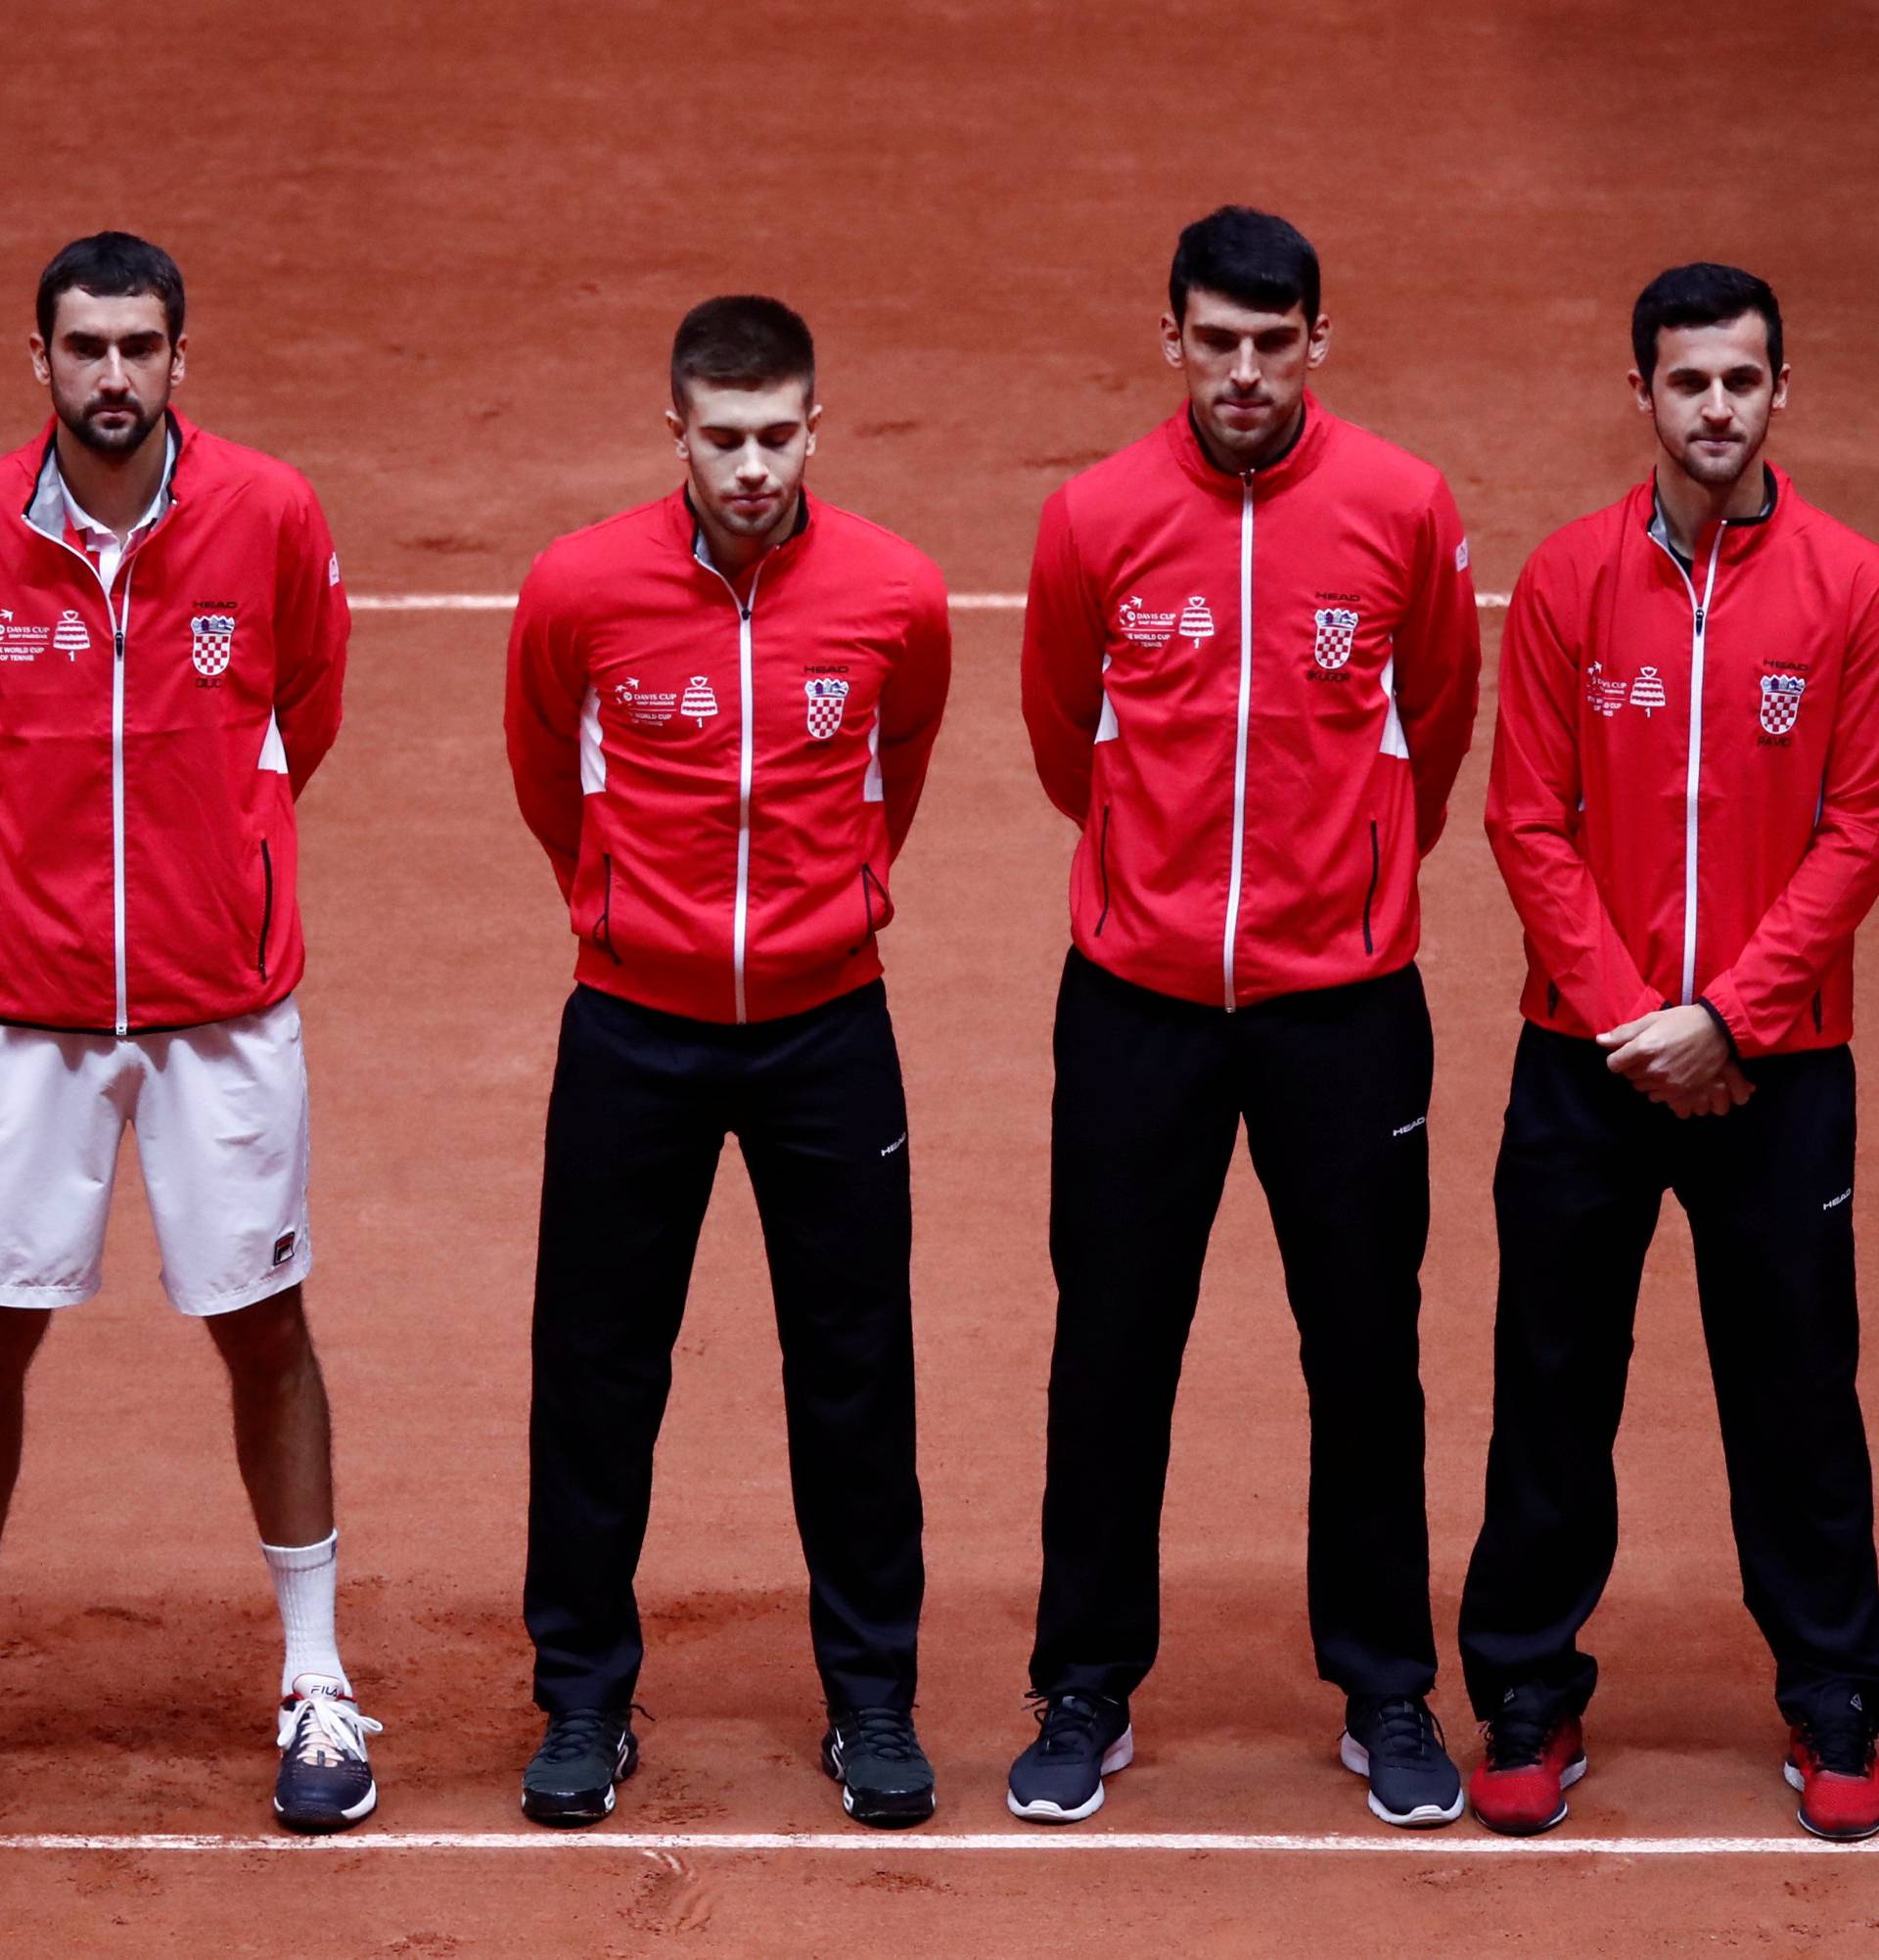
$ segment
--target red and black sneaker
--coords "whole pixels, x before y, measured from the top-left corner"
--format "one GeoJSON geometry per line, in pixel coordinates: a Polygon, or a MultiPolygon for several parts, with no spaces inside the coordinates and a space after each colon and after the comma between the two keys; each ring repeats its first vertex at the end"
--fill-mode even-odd
{"type": "Polygon", "coordinates": [[[1469,1802],[1480,1822],[1507,1835],[1536,1835],[1560,1823],[1569,1813],[1563,1793],[1584,1774],[1586,1765],[1580,1715],[1561,1706],[1555,1694],[1537,1683],[1507,1689],[1498,1712],[1482,1726],[1486,1752],[1470,1782],[1469,1802]]]}
{"type": "Polygon", "coordinates": [[[1876,1724],[1865,1709],[1861,1694],[1855,1692],[1843,1711],[1812,1717],[1793,1728],[1784,1772],[1785,1780],[1802,1795],[1797,1819],[1811,1834],[1829,1840],[1854,1841],[1879,1834],[1879,1761],[1876,1757],[1876,1724]]]}

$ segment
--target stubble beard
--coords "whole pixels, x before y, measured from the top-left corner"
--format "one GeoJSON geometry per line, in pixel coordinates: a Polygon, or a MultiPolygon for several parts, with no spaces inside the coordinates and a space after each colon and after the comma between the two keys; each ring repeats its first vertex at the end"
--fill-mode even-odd
{"type": "Polygon", "coordinates": [[[100,456],[115,458],[130,454],[142,445],[161,419],[163,406],[147,411],[141,403],[135,400],[106,404],[95,401],[88,402],[74,412],[62,403],[57,406],[61,422],[86,449],[100,456]],[[129,409],[133,422],[121,429],[102,429],[92,418],[107,408],[119,411],[129,409]]]}
{"type": "Polygon", "coordinates": [[[1731,488],[1746,474],[1760,453],[1761,443],[1745,441],[1722,457],[1707,456],[1694,447],[1694,439],[1686,444],[1679,460],[1681,470],[1693,480],[1711,489],[1731,488]]]}

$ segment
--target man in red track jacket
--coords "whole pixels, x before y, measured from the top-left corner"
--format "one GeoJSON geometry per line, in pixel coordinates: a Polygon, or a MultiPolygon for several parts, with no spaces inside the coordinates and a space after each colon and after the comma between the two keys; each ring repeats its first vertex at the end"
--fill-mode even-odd
{"type": "Polygon", "coordinates": [[[628,1717],[643,1652],[632,1582],[647,1521],[652,1460],[699,1231],[725,1133],[737,1134],[761,1214],[783,1347],[794,1488],[811,1585],[811,1633],[831,1715],[822,1757],[853,1816],[878,1825],[916,1822],[933,1810],[933,1777],[910,1722],[922,1580],[920,1493],[915,1476],[907,1117],[876,940],[894,915],[888,875],[916,810],[948,685],[950,632],[937,568],[901,540],[801,488],[815,430],[812,342],[802,319],[773,299],[710,300],[687,316],[674,342],[672,430],[689,476],[683,489],[551,545],[527,577],[512,634],[507,729],[518,800],[560,880],[579,947],[550,1106],[536,1289],[527,1617],[548,1735],[524,1777],[524,1810],[542,1823],[581,1824],[605,1815],[637,1752],[628,1717]]]}
{"type": "Polygon", "coordinates": [[[1618,1542],[1613,1458],[1641,1270],[1667,1187],[1689,1215],[1747,1602],[1775,1656],[1777,1700],[1794,1728],[1787,1768],[1808,1828],[1840,1838],[1879,1831],[1879,1611],[1869,1462],[1855,1384],[1853,934],[1879,892],[1879,549],[1809,505],[1760,451],[1788,388],[1778,307],[1764,283],[1733,268],[1697,264],[1663,274],[1639,296],[1630,381],[1660,444],[1654,476],[1617,504],[1549,537],[1523,571],[1506,623],[1488,829],[1526,934],[1530,975],[1495,1194],[1501,1252],[1495,1421],[1485,1522],[1463,1600],[1462,1648],[1472,1698],[1489,1729],[1473,1800],[1483,1820],[1514,1832],[1545,1829],[1567,1814],[1562,1790],[1584,1769],[1580,1721],[1597,1673],[1576,1641],[1608,1577],[1618,1542]]]}
{"type": "Polygon", "coordinates": [[[18,1472],[23,1380],[53,1310],[95,1295],[120,1132],[133,1122],[170,1299],[206,1321],[230,1371],[238,1452],[287,1629],[275,1811],[291,1827],[332,1831],[361,1819],[376,1801],[360,1715],[333,1638],[336,1560],[325,1389],[305,1323],[307,1105],[296,989],[303,972],[295,802],[337,736],[348,618],[332,541],[311,488],[288,466],[195,428],[167,408],[186,359],[182,276],[166,253],[127,234],[104,233],[67,247],[41,276],[32,353],[55,411],[50,427],[0,464],[0,1519],[18,1472]]]}
{"type": "Polygon", "coordinates": [[[1475,711],[1480,648],[1465,542],[1452,499],[1436,470],[1328,412],[1304,387],[1329,345],[1314,252],[1283,220],[1230,206],[1188,228],[1176,252],[1163,344],[1190,398],[1163,428],[1059,489],[1043,510],[1024,639],[1024,707],[1040,777],[1054,803],[1082,828],[1070,882],[1073,940],[1057,1014],[1051,1240],[1060,1299],[1051,1384],[1042,1597],[1031,1671],[1043,1731],[1012,1768],[1010,1807],[1038,1821],[1085,1817],[1102,1801],[1101,1773],[1128,1760],[1128,1699],[1156,1657],[1160,1515],[1174,1395],[1209,1235],[1242,1117],[1278,1233],[1313,1407],[1309,1595],[1318,1667],[1349,1696],[1343,1759],[1370,1774],[1372,1806],[1396,1823],[1441,1823],[1459,1813],[1461,1789],[1423,1701],[1436,1673],[1429,1607],[1417,1320],[1428,1206],[1429,1022],[1417,971],[1417,867],[1439,836],[1475,711]]]}

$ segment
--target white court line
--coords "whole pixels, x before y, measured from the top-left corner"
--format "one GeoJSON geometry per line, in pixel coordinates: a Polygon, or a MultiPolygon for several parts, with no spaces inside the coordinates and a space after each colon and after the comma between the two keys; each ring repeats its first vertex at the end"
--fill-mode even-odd
{"type": "MultiPolygon", "coordinates": [[[[412,593],[404,594],[348,596],[350,608],[354,613],[506,612],[514,609],[517,595],[496,593],[412,593]]],[[[949,607],[957,611],[1024,611],[1027,596],[1023,593],[972,592],[949,594],[949,607]]],[[[1503,609],[1509,604],[1508,593],[1478,593],[1477,606],[1484,610],[1503,609]]]]}
{"type": "Polygon", "coordinates": [[[1549,1836],[1534,1839],[1406,1832],[1396,1835],[1068,1832],[1040,1829],[1020,1833],[636,1833],[608,1830],[593,1832],[377,1832],[369,1830],[326,1838],[289,1836],[0,1834],[0,1851],[156,1853],[441,1851],[569,1851],[595,1854],[848,1852],[891,1861],[929,1852],[1088,1854],[1130,1852],[1262,1854],[1393,1854],[1432,1860],[1479,1858],[1794,1856],[1879,1855],[1879,1839],[1855,1845],[1829,1843],[1800,1833],[1777,1838],[1549,1836]]]}

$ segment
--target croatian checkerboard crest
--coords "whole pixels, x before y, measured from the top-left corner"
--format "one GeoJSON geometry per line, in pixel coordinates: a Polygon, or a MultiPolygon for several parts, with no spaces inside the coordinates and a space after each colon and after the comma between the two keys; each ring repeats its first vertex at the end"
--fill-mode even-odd
{"type": "Polygon", "coordinates": [[[232,658],[232,645],[236,622],[232,615],[205,614],[192,616],[190,623],[192,639],[192,662],[199,673],[207,678],[217,678],[226,670],[232,658]]]}
{"type": "Polygon", "coordinates": [[[805,681],[807,731],[811,739],[825,741],[833,737],[839,729],[850,684],[845,679],[818,675],[805,681]]]}
{"type": "Polygon", "coordinates": [[[1765,734],[1777,737],[1786,735],[1794,728],[1807,682],[1804,676],[1773,673],[1765,673],[1761,676],[1760,723],[1765,734]]]}
{"type": "Polygon", "coordinates": [[[1335,607],[1316,610],[1314,614],[1315,634],[1313,657],[1317,665],[1327,670],[1337,670],[1347,663],[1352,655],[1359,617],[1357,611],[1335,607]]]}

